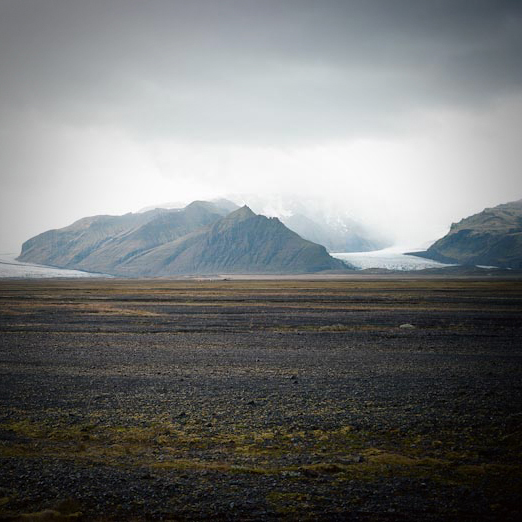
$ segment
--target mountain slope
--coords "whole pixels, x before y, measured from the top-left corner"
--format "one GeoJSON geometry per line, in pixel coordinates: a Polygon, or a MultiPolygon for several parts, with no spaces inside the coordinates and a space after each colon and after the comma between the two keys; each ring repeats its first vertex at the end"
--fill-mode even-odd
{"type": "Polygon", "coordinates": [[[165,276],[187,274],[245,273],[307,273],[328,270],[344,270],[348,265],[331,257],[323,246],[305,240],[287,228],[277,219],[256,215],[246,206],[228,214],[224,208],[208,202],[195,202],[180,210],[156,209],[145,213],[120,216],[100,216],[83,219],[64,229],[48,231],[25,242],[19,260],[55,266],[107,273],[114,275],[135,277],[144,276],[165,276]]]}
{"type": "Polygon", "coordinates": [[[220,219],[227,212],[209,202],[194,202],[180,210],[155,209],[147,212],[120,216],[96,216],[81,219],[69,226],[61,229],[47,231],[26,241],[22,246],[22,252],[17,260],[60,267],[108,273],[112,273],[119,264],[142,252],[180,237],[220,219]]]}
{"type": "Polygon", "coordinates": [[[165,244],[130,261],[121,265],[118,270],[120,275],[149,275],[164,276],[178,274],[254,273],[307,273],[328,270],[344,270],[348,266],[328,255],[324,247],[303,239],[287,228],[276,218],[268,218],[255,214],[245,206],[209,226],[172,242],[165,244]]]}
{"type": "Polygon", "coordinates": [[[479,213],[466,218],[457,223],[452,225],[448,234],[436,242],[425,252],[415,254],[435,260],[446,262],[473,265],[486,265],[518,269],[522,268],[522,200],[513,202],[486,209],[479,213]]]}

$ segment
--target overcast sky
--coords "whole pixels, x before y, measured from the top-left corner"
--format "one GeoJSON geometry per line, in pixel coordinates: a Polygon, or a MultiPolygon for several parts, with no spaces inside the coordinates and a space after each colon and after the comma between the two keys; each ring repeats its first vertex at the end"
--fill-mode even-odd
{"type": "Polygon", "coordinates": [[[183,201],[247,193],[313,198],[330,207],[341,208],[404,243],[418,243],[444,235],[451,222],[487,207],[522,197],[522,1],[518,0],[309,0],[0,0],[0,250],[17,251],[24,240],[49,228],[62,227],[83,216],[103,213],[118,214],[169,201],[183,201]]]}

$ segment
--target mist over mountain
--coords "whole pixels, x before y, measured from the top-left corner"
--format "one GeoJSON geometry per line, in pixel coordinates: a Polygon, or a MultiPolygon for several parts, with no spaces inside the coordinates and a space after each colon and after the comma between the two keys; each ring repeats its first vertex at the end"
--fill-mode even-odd
{"type": "MultiPolygon", "coordinates": [[[[187,203],[178,201],[179,202],[175,202],[171,201],[145,207],[139,210],[139,213],[142,213],[157,209],[172,210],[180,210],[184,209],[187,205],[187,203]]],[[[208,203],[211,203],[223,211],[227,212],[231,212],[240,208],[241,207],[229,199],[221,198],[215,198],[208,201],[208,203]]]]}
{"type": "Polygon", "coordinates": [[[340,220],[333,224],[323,221],[317,222],[305,215],[301,214],[295,214],[280,219],[289,228],[297,233],[302,237],[311,241],[319,243],[325,246],[329,252],[363,252],[377,250],[386,246],[390,246],[388,242],[374,238],[357,223],[348,219],[340,220]]]}
{"type": "MultiPolygon", "coordinates": [[[[22,241],[44,230],[61,228],[84,216],[103,214],[119,215],[173,198],[184,203],[232,194],[259,194],[269,201],[275,191],[299,200],[321,198],[326,223],[310,212],[284,206],[291,214],[267,213],[253,201],[229,199],[264,215],[284,218],[301,214],[321,227],[333,227],[335,234],[321,232],[321,243],[334,252],[383,247],[367,226],[374,227],[397,244],[419,245],[446,232],[446,225],[480,209],[513,199],[512,194],[522,194],[520,139],[522,132],[522,2],[514,0],[461,1],[441,0],[334,0],[314,1],[119,0],[5,0],[0,3],[0,114],[0,250],[18,252],[22,241]],[[347,222],[352,238],[347,241],[331,215],[344,207],[348,217],[365,226],[362,232],[347,222]]],[[[293,222],[292,227],[308,239],[317,240],[317,225],[293,222]]]]}
{"type": "Polygon", "coordinates": [[[447,235],[437,241],[425,252],[415,253],[420,256],[443,262],[473,265],[486,265],[518,269],[522,268],[522,199],[490,208],[486,208],[481,212],[468,217],[457,223],[453,223],[447,235]]]}
{"type": "Polygon", "coordinates": [[[304,238],[325,246],[329,252],[359,252],[377,250],[391,245],[392,241],[380,233],[361,223],[350,215],[349,211],[345,208],[333,205],[331,201],[323,201],[319,199],[302,198],[295,198],[279,195],[244,195],[230,198],[239,201],[244,201],[255,211],[261,214],[277,217],[289,228],[304,238]]]}
{"type": "MultiPolygon", "coordinates": [[[[317,200],[291,198],[280,194],[275,195],[245,194],[212,199],[212,203],[225,210],[232,211],[244,204],[253,209],[256,213],[272,217],[276,217],[290,229],[305,239],[323,245],[330,252],[364,252],[378,250],[392,245],[392,241],[380,233],[361,223],[349,215],[346,210],[334,207],[331,202],[324,202],[317,200]]],[[[160,205],[145,207],[142,211],[148,211],[156,208],[171,209],[182,208],[184,204],[177,202],[168,202],[160,205]]]]}
{"type": "Polygon", "coordinates": [[[241,273],[305,273],[329,270],[345,270],[348,265],[331,257],[323,246],[305,240],[290,230],[277,219],[256,215],[246,206],[230,212],[235,205],[227,201],[208,202],[196,201],[181,209],[154,209],[139,213],[120,216],[97,216],[84,218],[65,228],[47,231],[24,242],[19,260],[64,268],[71,268],[123,276],[165,276],[189,274],[241,273]]]}

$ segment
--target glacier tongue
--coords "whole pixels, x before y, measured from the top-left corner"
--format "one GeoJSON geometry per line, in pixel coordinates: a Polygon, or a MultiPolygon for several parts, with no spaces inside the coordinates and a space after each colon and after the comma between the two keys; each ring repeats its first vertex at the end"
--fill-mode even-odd
{"type": "Polygon", "coordinates": [[[17,254],[0,254],[0,279],[5,278],[25,279],[28,278],[72,278],[113,277],[105,274],[93,273],[76,270],[63,269],[42,265],[20,262],[16,260],[17,254]]]}
{"type": "Polygon", "coordinates": [[[359,269],[364,269],[377,268],[393,270],[419,270],[431,268],[439,268],[452,265],[445,264],[427,259],[410,255],[406,255],[402,252],[416,250],[398,247],[391,247],[385,249],[367,252],[339,253],[331,253],[332,257],[347,261],[359,269]]]}

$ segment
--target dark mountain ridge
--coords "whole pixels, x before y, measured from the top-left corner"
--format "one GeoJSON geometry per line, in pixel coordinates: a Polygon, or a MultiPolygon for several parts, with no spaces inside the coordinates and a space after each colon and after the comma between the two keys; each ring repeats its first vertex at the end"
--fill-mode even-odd
{"type": "Polygon", "coordinates": [[[522,199],[490,208],[486,208],[481,212],[468,217],[457,223],[453,223],[448,234],[434,243],[427,251],[413,254],[447,263],[455,263],[467,265],[482,265],[516,269],[522,269],[522,199]]]}
{"type": "Polygon", "coordinates": [[[347,270],[346,264],[331,257],[323,246],[305,240],[287,228],[277,219],[256,215],[246,206],[229,213],[226,206],[215,203],[197,201],[182,209],[156,209],[141,213],[121,216],[98,216],[82,219],[62,229],[45,232],[25,242],[18,260],[60,267],[107,273],[118,276],[137,277],[143,276],[158,277],[188,274],[244,273],[304,273],[328,270],[347,270]]]}
{"type": "Polygon", "coordinates": [[[142,213],[131,213],[120,216],[98,216],[83,218],[65,228],[47,231],[29,240],[22,245],[22,253],[17,260],[31,262],[64,268],[73,268],[81,270],[110,273],[121,263],[144,251],[173,240],[203,226],[210,224],[225,215],[226,211],[210,203],[197,201],[180,210],[171,210],[157,209],[142,213]]]}

